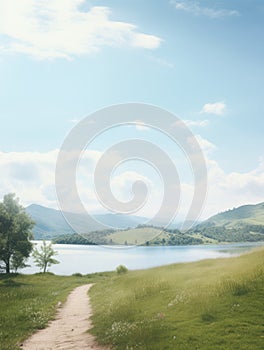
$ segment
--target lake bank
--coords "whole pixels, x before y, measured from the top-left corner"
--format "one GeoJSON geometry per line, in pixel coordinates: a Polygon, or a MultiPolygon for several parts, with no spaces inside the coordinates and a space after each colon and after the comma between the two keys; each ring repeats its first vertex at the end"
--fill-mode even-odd
{"type": "MultiPolygon", "coordinates": [[[[175,263],[192,262],[206,259],[227,258],[241,253],[264,244],[264,243],[240,243],[228,244],[206,245],[184,246],[173,246],[143,247],[139,246],[129,247],[122,246],[118,247],[108,246],[99,246],[54,244],[54,249],[59,252],[56,258],[61,263],[51,267],[50,271],[60,275],[70,275],[77,272],[84,274],[107,271],[113,271],[118,265],[123,264],[130,270],[134,270],[143,269],[171,264],[175,263]]],[[[34,266],[32,259],[29,260],[30,267],[21,270],[22,273],[31,274],[38,272],[38,268],[34,266]]],[[[41,241],[34,241],[38,244],[41,244],[41,241]]]]}

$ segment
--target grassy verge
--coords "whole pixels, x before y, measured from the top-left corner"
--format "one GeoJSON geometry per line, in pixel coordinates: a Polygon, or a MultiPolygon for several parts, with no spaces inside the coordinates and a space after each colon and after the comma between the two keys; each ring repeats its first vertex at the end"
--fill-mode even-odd
{"type": "Polygon", "coordinates": [[[110,344],[115,349],[178,350],[195,350],[257,349],[262,350],[264,346],[264,248],[257,251],[235,258],[210,260],[193,263],[172,265],[143,271],[132,271],[120,276],[115,276],[108,280],[96,284],[91,291],[91,298],[94,310],[93,320],[94,324],[93,332],[102,344],[110,344]]]}
{"type": "Polygon", "coordinates": [[[77,274],[76,276],[57,276],[48,274],[22,275],[0,275],[0,350],[12,350],[19,349],[19,344],[25,339],[34,331],[45,327],[50,319],[54,317],[56,311],[56,307],[59,301],[64,302],[70,291],[75,287],[82,284],[92,283],[104,278],[110,274],[96,274],[88,276],[82,276],[77,274]]]}

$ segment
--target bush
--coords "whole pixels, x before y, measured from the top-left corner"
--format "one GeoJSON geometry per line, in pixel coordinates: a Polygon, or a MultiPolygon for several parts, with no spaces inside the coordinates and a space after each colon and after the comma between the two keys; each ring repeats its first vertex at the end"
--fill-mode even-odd
{"type": "Polygon", "coordinates": [[[84,276],[80,273],[73,273],[72,276],[75,277],[82,277],[84,276]]]}
{"type": "Polygon", "coordinates": [[[117,274],[124,274],[128,272],[128,271],[127,267],[123,265],[119,265],[116,269],[117,274]]]}

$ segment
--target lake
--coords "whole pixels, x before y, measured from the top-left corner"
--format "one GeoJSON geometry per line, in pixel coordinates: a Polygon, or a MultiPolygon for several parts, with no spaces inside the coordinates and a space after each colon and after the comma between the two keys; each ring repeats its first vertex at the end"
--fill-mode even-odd
{"type": "MultiPolygon", "coordinates": [[[[178,246],[170,246],[148,247],[139,246],[131,247],[110,247],[82,245],[76,245],[54,244],[53,247],[58,253],[56,258],[61,264],[53,265],[49,268],[49,271],[59,275],[70,275],[77,272],[84,274],[98,272],[115,270],[118,265],[123,264],[130,270],[139,269],[143,269],[175,263],[196,261],[205,259],[226,258],[236,255],[254,248],[255,247],[263,245],[264,243],[238,243],[234,244],[214,245],[178,246]]],[[[39,267],[35,267],[31,257],[28,262],[31,266],[20,271],[23,273],[31,274],[39,271],[39,267]]],[[[40,245],[42,241],[34,241],[35,244],[40,245]]]]}

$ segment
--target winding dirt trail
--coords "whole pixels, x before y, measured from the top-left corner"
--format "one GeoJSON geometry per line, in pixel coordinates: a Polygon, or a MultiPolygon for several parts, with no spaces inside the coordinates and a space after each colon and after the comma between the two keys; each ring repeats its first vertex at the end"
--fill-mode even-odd
{"type": "Polygon", "coordinates": [[[90,284],[82,286],[76,288],[71,292],[62,308],[59,308],[55,320],[51,321],[48,327],[35,333],[27,340],[23,344],[21,348],[25,350],[54,350],[58,349],[63,350],[104,350],[107,348],[100,347],[95,341],[94,337],[86,331],[91,328],[91,324],[90,317],[92,313],[90,302],[89,303],[88,291],[92,285],[90,284]]]}

